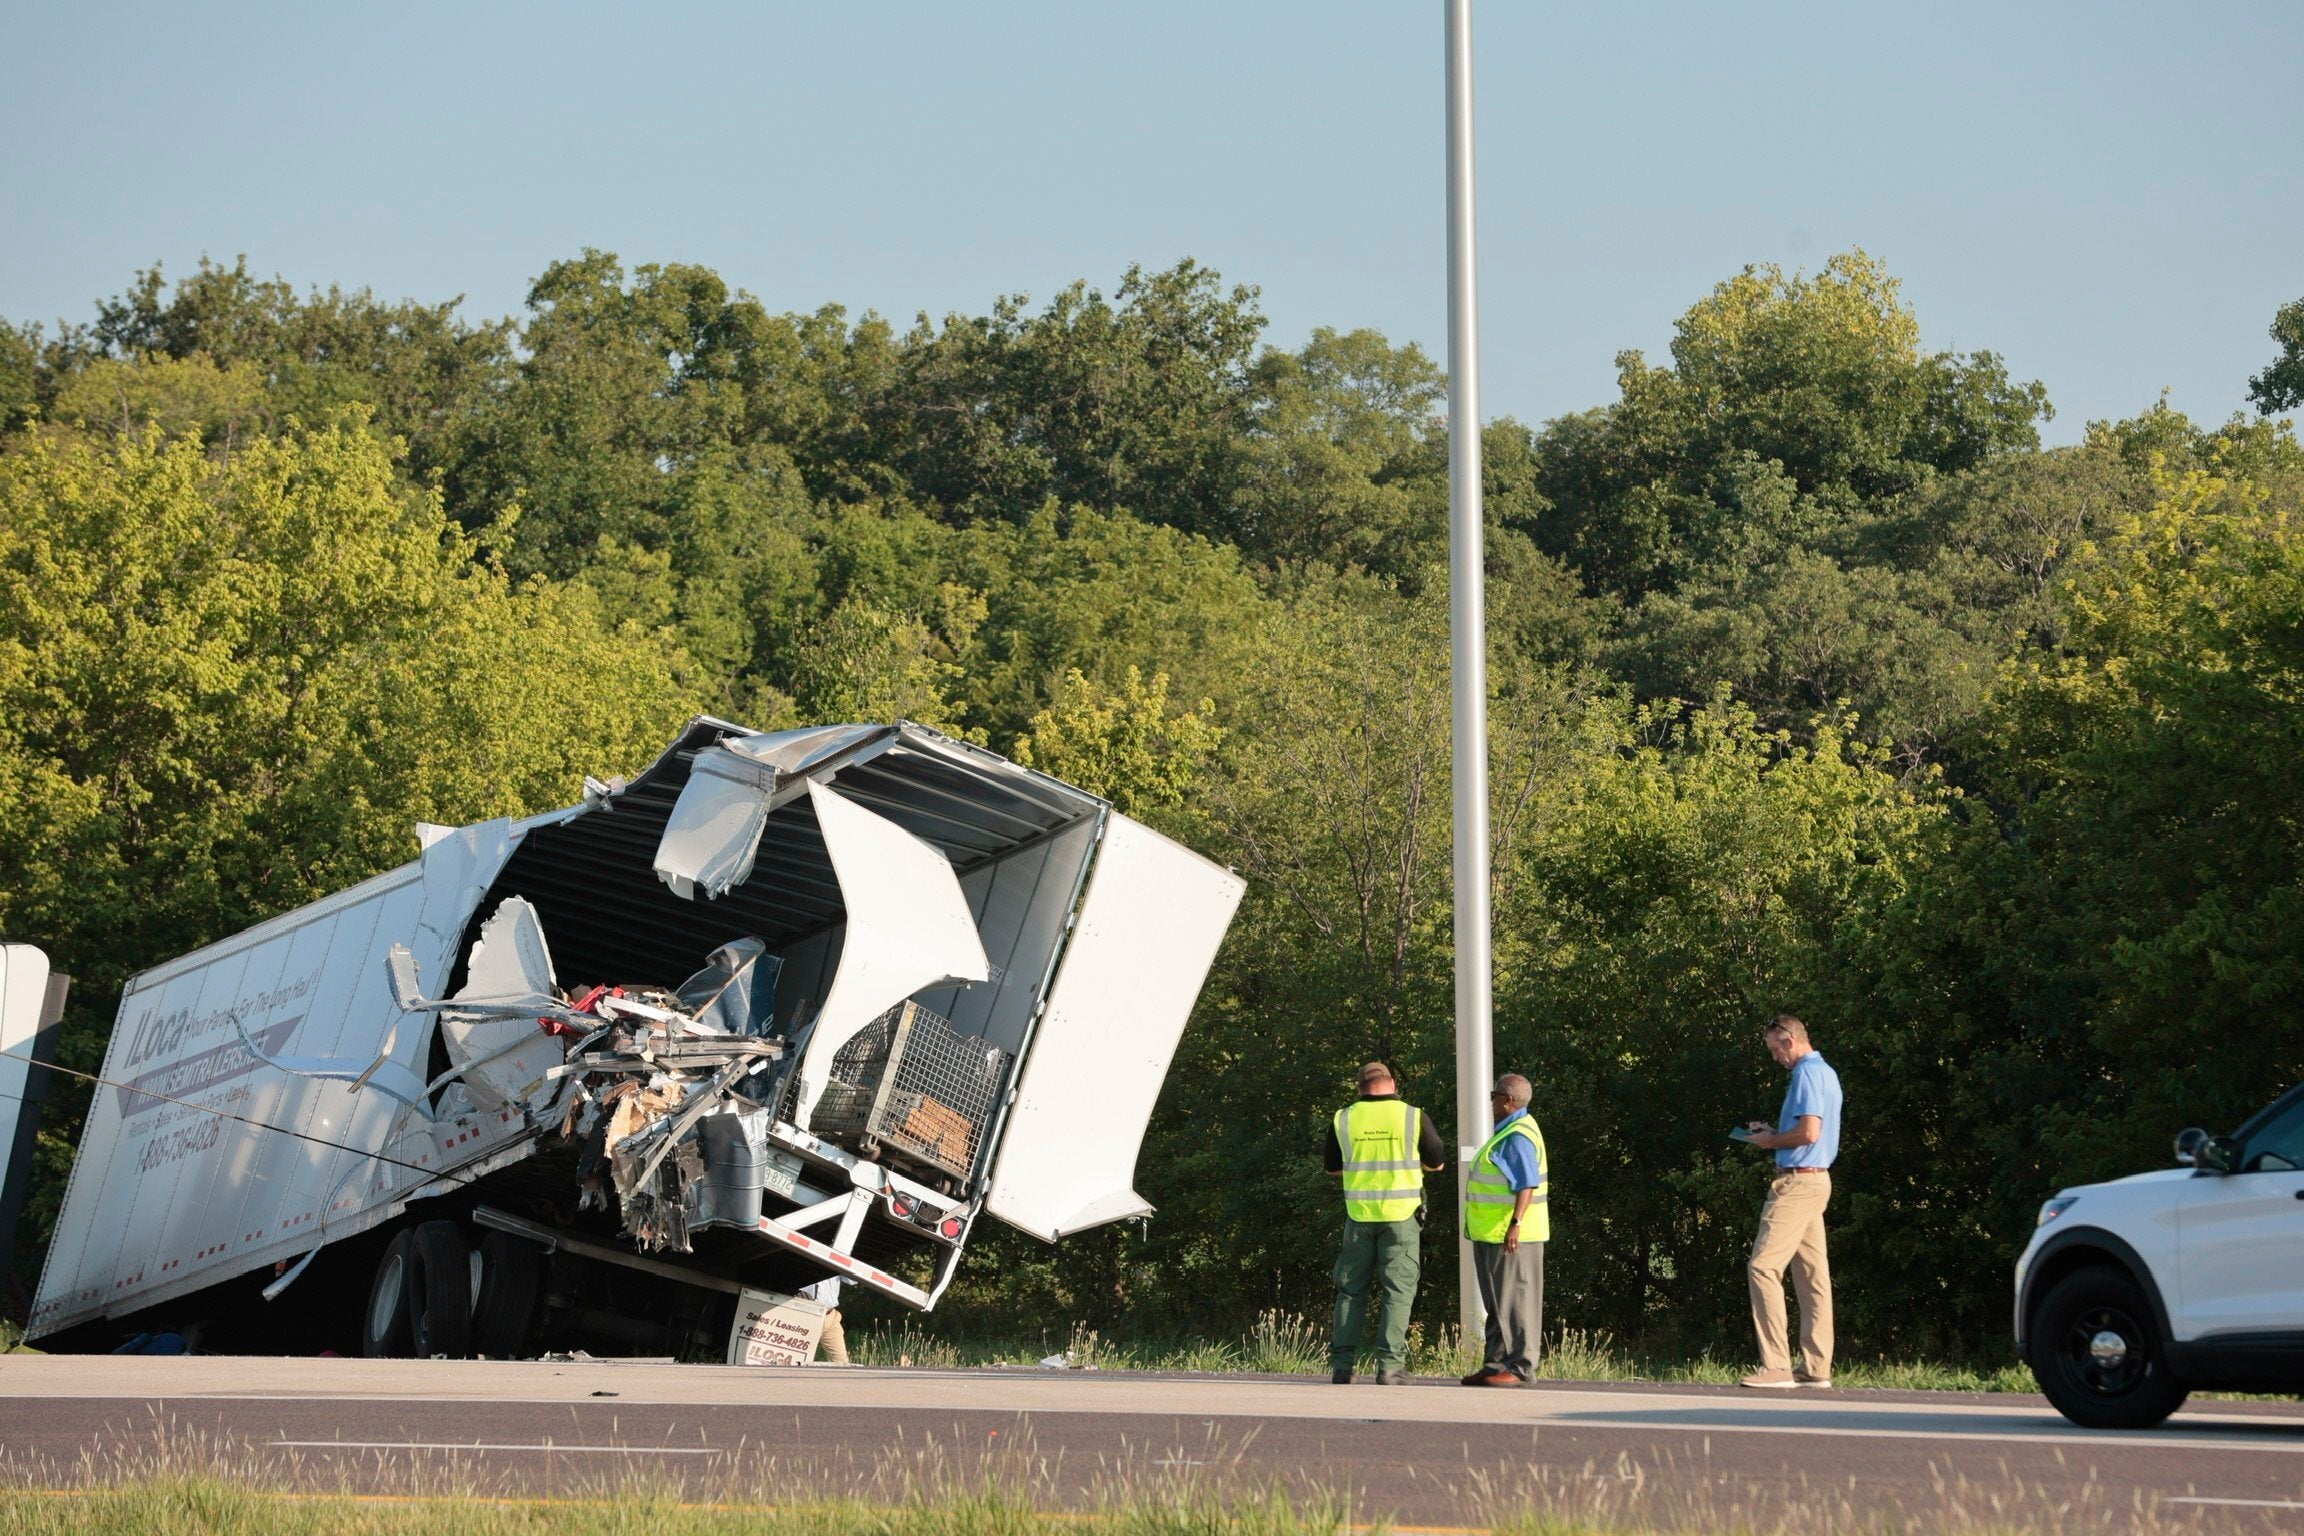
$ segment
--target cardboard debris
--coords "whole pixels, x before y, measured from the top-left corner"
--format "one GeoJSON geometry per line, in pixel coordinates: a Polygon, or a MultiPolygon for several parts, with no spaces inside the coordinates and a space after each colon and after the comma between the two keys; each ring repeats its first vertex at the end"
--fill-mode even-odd
{"type": "Polygon", "coordinates": [[[813,1360],[828,1308],[812,1299],[746,1288],[740,1295],[726,1362],[731,1365],[807,1365],[813,1360]]]}
{"type": "Polygon", "coordinates": [[[965,1116],[932,1098],[922,1095],[906,1114],[897,1134],[926,1156],[953,1169],[965,1170],[970,1166],[975,1127],[965,1116]]]}

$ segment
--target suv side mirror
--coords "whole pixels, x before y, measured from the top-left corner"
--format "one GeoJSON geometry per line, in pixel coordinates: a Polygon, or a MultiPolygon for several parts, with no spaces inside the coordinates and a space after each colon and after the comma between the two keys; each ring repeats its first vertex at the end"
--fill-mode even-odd
{"type": "Polygon", "coordinates": [[[2229,1174],[2235,1171],[2239,1157],[2239,1145],[2233,1137],[2218,1136],[2208,1138],[2201,1143],[2196,1154],[2196,1166],[2206,1171],[2218,1174],[2229,1174]]]}
{"type": "Polygon", "coordinates": [[[2175,1164],[2181,1167],[2201,1167],[2198,1159],[2199,1149],[2209,1138],[2204,1129],[2197,1127],[2188,1127],[2177,1134],[2174,1144],[2175,1164]]]}

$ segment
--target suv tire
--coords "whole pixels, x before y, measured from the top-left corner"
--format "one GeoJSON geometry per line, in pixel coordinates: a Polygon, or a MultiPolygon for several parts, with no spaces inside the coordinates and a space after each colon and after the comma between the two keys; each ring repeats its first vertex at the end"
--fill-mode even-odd
{"type": "Polygon", "coordinates": [[[2131,1277],[2116,1268],[2094,1267],[2070,1275],[2051,1288],[2032,1316],[2026,1351],[2028,1362],[2045,1396],[2068,1420],[2085,1428],[2146,1429],[2161,1423],[2184,1402],[2190,1391],[2171,1371],[2147,1295],[2131,1277]]]}

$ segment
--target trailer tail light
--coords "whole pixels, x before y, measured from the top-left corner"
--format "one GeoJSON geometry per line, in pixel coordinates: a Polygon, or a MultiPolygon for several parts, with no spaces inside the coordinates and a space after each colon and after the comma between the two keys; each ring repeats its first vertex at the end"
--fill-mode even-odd
{"type": "Polygon", "coordinates": [[[958,1217],[946,1217],[939,1225],[940,1234],[948,1239],[958,1240],[964,1226],[958,1217]]]}

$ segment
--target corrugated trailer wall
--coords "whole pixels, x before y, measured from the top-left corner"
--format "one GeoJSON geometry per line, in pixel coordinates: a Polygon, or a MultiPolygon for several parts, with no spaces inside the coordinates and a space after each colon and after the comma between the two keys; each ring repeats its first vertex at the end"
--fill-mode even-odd
{"type": "MultiPolygon", "coordinates": [[[[418,926],[426,892],[422,865],[411,864],[138,977],[124,996],[82,1142],[31,1319],[33,1335],[49,1333],[124,1305],[149,1305],[306,1250],[383,1218],[393,1201],[442,1159],[432,1130],[384,1094],[282,1073],[258,1063],[243,1048],[232,1017],[238,1012],[259,1044],[280,1055],[372,1057],[400,1017],[385,982],[385,954],[393,942],[422,941],[428,975],[442,974],[458,934],[436,935],[418,926]],[[217,1110],[302,1134],[285,1135],[203,1111],[217,1110]],[[402,1159],[414,1170],[375,1159],[372,1152],[402,1159]],[[401,1146],[390,1144],[397,1122],[406,1122],[401,1146]]],[[[421,1073],[424,1032],[412,1019],[395,1043],[395,1059],[421,1073]]]]}

